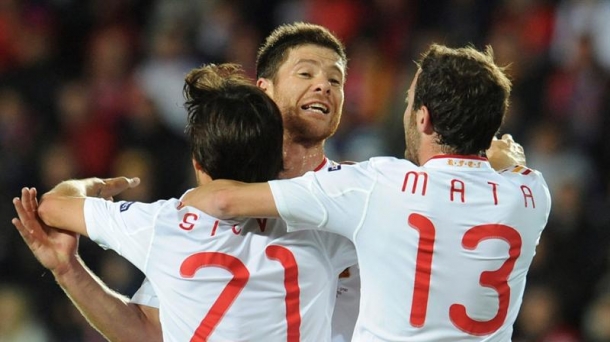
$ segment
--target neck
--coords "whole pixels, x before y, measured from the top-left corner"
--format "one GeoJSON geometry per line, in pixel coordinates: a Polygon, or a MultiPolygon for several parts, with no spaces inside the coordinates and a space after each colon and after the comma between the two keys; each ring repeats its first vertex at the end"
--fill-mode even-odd
{"type": "Polygon", "coordinates": [[[201,186],[206,184],[212,181],[211,177],[206,173],[200,170],[196,169],[195,170],[196,180],[197,186],[201,186]]]}
{"type": "Polygon", "coordinates": [[[284,160],[284,171],[280,174],[280,178],[292,178],[300,176],[309,171],[312,171],[320,165],[324,159],[324,141],[314,145],[306,147],[300,144],[289,141],[284,141],[283,162],[284,160]]]}
{"type": "Polygon", "coordinates": [[[442,155],[447,154],[442,150],[441,146],[437,144],[434,140],[436,136],[423,136],[419,151],[418,152],[418,156],[419,166],[423,165],[434,156],[442,155]]]}

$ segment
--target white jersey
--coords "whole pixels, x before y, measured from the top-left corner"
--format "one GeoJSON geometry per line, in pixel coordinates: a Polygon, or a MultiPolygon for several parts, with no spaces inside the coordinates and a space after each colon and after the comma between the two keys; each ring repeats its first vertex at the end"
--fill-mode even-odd
{"type": "Polygon", "coordinates": [[[486,159],[454,156],[437,156],[420,168],[409,161],[388,157],[373,158],[357,165],[342,165],[324,172],[310,173],[298,178],[269,182],[280,216],[287,221],[289,231],[316,228],[341,234],[353,240],[357,250],[362,286],[360,312],[353,341],[510,341],[514,322],[520,308],[528,271],[541,233],[547,222],[551,204],[548,188],[540,173],[524,167],[513,167],[498,173],[493,170],[486,159]]]}
{"type": "Polygon", "coordinates": [[[338,275],[347,267],[356,263],[355,248],[349,240],[339,235],[309,231],[286,234],[284,221],[272,219],[250,219],[242,221],[220,221],[192,207],[179,208],[179,199],[164,200],[149,204],[134,202],[114,202],[88,197],[85,202],[85,216],[87,231],[91,239],[103,247],[113,249],[140,269],[146,276],[159,301],[159,309],[164,341],[329,341],[331,316],[336,293],[338,275]]]}
{"type": "MultiPolygon", "coordinates": [[[[338,342],[351,341],[356,321],[357,321],[360,297],[360,281],[359,270],[357,266],[351,266],[340,274],[336,293],[336,300],[333,311],[331,324],[332,338],[332,342],[338,342]]],[[[136,304],[159,308],[159,300],[155,293],[154,288],[146,278],[140,287],[132,297],[131,302],[136,304]]],[[[323,161],[313,172],[334,167],[339,164],[324,158],[323,161]]]]}
{"type": "Polygon", "coordinates": [[[358,264],[346,269],[339,277],[339,281],[337,291],[337,296],[332,318],[332,342],[348,342],[352,340],[355,324],[358,318],[360,298],[360,277],[358,264]]]}

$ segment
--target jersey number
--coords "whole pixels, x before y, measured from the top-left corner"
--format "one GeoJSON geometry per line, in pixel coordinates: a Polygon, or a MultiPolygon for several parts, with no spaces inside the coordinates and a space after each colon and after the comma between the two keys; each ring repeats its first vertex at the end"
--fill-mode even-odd
{"type": "MultiPolygon", "coordinates": [[[[484,224],[470,228],[462,238],[462,246],[466,249],[472,250],[476,249],[479,243],[488,239],[500,239],[509,244],[509,256],[499,269],[492,271],[486,271],[481,274],[479,282],[483,286],[493,288],[498,293],[499,305],[496,315],[488,321],[480,321],[470,318],[467,313],[464,304],[451,304],[449,311],[449,316],[454,326],[467,333],[480,336],[492,333],[499,329],[505,321],[508,311],[510,295],[510,288],[508,284],[508,279],[520,254],[522,241],[518,231],[508,226],[500,224],[484,224]]],[[[411,214],[408,219],[409,226],[419,232],[419,239],[416,260],[416,270],[410,320],[410,324],[415,327],[423,327],[426,318],[435,238],[435,227],[429,219],[419,214],[411,214]]]]}
{"type": "MultiPolygon", "coordinates": [[[[192,342],[199,341],[206,341],[239,294],[246,285],[250,275],[242,261],[230,255],[217,252],[200,252],[186,258],[181,265],[180,272],[183,277],[192,278],[200,267],[219,267],[231,272],[232,277],[199,325],[191,339],[192,342]]],[[[285,301],[287,325],[287,342],[300,341],[300,326],[301,322],[300,311],[300,290],[298,282],[298,267],[293,254],[286,248],[275,245],[267,246],[265,251],[268,258],[279,262],[284,270],[284,285],[286,293],[285,301]]]]}

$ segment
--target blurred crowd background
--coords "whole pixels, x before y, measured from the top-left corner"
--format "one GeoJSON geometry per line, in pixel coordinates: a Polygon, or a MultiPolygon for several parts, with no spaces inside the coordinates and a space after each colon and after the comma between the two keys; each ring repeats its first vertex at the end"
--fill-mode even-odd
{"type": "MultiPolygon", "coordinates": [[[[86,323],[53,280],[52,275],[38,264],[9,221],[15,214],[11,201],[23,186],[36,186],[41,194],[63,179],[96,176],[139,176],[143,183],[122,198],[146,201],[177,196],[194,184],[184,132],[185,117],[182,94],[183,79],[187,71],[204,63],[239,62],[253,79],[256,50],[270,30],[285,22],[306,21],[324,25],[337,34],[347,46],[349,61],[345,108],[339,131],[327,144],[328,156],[335,160],[364,160],[376,155],[403,156],[404,142],[402,123],[405,94],[416,67],[413,63],[432,41],[455,47],[470,44],[480,48],[492,44],[497,62],[506,66],[514,84],[511,109],[501,133],[511,133],[525,148],[528,165],[543,172],[552,192],[553,208],[530,272],[527,289],[515,328],[514,341],[610,341],[610,142],[606,141],[610,126],[610,1],[602,0],[229,0],[0,0],[0,341],[102,341],[101,336],[86,323]]],[[[83,238],[80,247],[82,258],[112,288],[130,296],[138,287],[143,276],[113,252],[104,251],[83,238]]]]}

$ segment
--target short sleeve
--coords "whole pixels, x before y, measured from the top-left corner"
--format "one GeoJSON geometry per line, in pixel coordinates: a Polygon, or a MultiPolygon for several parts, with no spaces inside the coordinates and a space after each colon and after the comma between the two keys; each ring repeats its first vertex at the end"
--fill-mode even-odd
{"type": "Polygon", "coordinates": [[[154,232],[154,225],[155,219],[164,201],[149,204],[136,202],[114,202],[96,198],[86,198],[84,208],[85,224],[90,239],[105,249],[112,249],[125,258],[141,270],[145,271],[147,255],[154,232]]]}
{"type": "Polygon", "coordinates": [[[361,225],[369,199],[375,184],[375,178],[367,169],[368,163],[359,163],[354,165],[341,165],[316,172],[308,172],[304,176],[285,180],[277,180],[269,182],[270,186],[279,214],[287,223],[289,231],[312,229],[324,230],[342,235],[353,241],[355,234],[361,225]]]}
{"type": "Polygon", "coordinates": [[[159,308],[159,300],[148,278],[146,278],[140,287],[132,297],[130,301],[131,302],[139,305],[143,305],[151,307],[159,308]]]}

